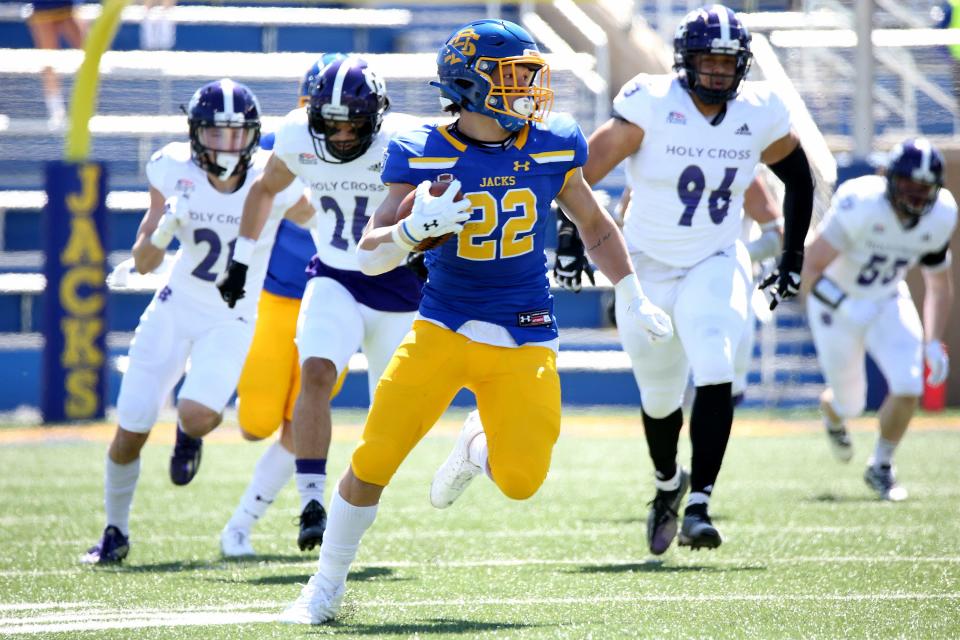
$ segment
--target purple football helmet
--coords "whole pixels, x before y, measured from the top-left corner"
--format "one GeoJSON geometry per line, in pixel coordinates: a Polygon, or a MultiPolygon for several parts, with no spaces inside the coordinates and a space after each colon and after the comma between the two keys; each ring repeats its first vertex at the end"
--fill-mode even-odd
{"type": "Polygon", "coordinates": [[[383,116],[390,103],[383,80],[377,76],[362,58],[352,56],[333,61],[323,68],[310,89],[307,110],[309,127],[318,155],[327,162],[336,163],[348,162],[362,156],[370,146],[382,123],[383,116]],[[330,140],[341,130],[342,123],[350,123],[357,136],[347,143],[330,140]]]}
{"type": "Polygon", "coordinates": [[[678,26],[674,40],[674,67],[687,88],[706,104],[720,104],[736,97],[751,65],[752,55],[750,48],[751,34],[732,10],[720,4],[715,4],[689,13],[678,26]],[[698,58],[704,54],[726,55],[735,56],[736,63],[731,85],[724,89],[709,88],[699,77],[698,58]]]}

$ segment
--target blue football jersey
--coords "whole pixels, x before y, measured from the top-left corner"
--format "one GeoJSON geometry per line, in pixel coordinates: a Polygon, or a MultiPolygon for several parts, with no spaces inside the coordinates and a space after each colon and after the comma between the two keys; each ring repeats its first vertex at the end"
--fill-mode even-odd
{"type": "Polygon", "coordinates": [[[471,201],[473,213],[460,235],[427,253],[429,278],[424,288],[419,313],[456,331],[468,320],[478,320],[503,326],[518,344],[548,341],[559,336],[547,277],[544,245],[551,204],[573,171],[587,161],[587,143],[578,125],[567,115],[557,114],[544,123],[524,127],[509,147],[488,147],[461,142],[449,129],[450,125],[429,125],[394,137],[387,150],[381,177],[384,183],[418,184],[448,174],[460,180],[462,193],[471,201]]]}

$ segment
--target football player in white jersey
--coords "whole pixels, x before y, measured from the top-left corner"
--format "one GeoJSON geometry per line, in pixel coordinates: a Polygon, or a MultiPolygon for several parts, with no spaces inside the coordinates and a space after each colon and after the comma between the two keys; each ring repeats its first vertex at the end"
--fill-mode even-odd
{"type": "Polygon", "coordinates": [[[411,270],[400,266],[376,277],[362,274],[355,249],[368,220],[386,196],[387,188],[380,182],[380,170],[385,147],[395,131],[414,128],[420,121],[401,114],[384,115],[390,105],[384,84],[363,59],[355,56],[333,62],[324,68],[313,86],[307,106],[290,112],[277,135],[273,154],[262,177],[255,181],[245,203],[237,247],[220,291],[226,301],[230,301],[244,289],[243,268],[249,252],[240,248],[254,245],[275,195],[299,177],[311,187],[313,204],[317,212],[313,233],[318,251],[307,270],[312,276],[304,294],[296,333],[301,367],[301,386],[293,416],[296,480],[301,499],[299,546],[304,551],[321,543],[327,517],[323,504],[327,456],[331,434],[330,392],[353,354],[361,347],[367,358],[370,395],[394,351],[411,327],[421,296],[422,280],[411,270]]]}
{"type": "MultiPolygon", "coordinates": [[[[628,82],[613,101],[614,116],[590,136],[590,155],[583,174],[594,185],[624,159],[633,196],[624,221],[624,234],[642,285],[652,302],[670,314],[677,330],[672,340],[653,344],[621,323],[620,336],[631,361],[641,394],[644,429],[655,471],[657,492],[648,516],[648,545],[653,554],[663,554],[677,534],[677,513],[686,490],[691,489],[679,536],[681,546],[715,548],[723,542],[708,513],[708,504],[721,466],[733,419],[732,385],[735,375],[735,357],[744,331],[752,285],[749,257],[739,238],[745,188],[752,182],[758,162],[767,164],[785,184],[783,252],[776,270],[761,286],[774,285],[771,307],[798,292],[803,258],[803,245],[812,212],[814,186],[811,170],[784,103],[766,84],[744,81],[751,63],[750,34],[734,13],[720,4],[690,12],[679,25],[674,42],[676,74],[640,75],[628,82]],[[690,420],[692,455],[690,474],[677,463],[677,444],[683,420],[681,402],[691,369],[696,389],[690,420]]],[[[618,318],[625,311],[617,305],[618,318]]]]}
{"type": "Polygon", "coordinates": [[[907,491],[897,483],[892,465],[894,450],[906,432],[923,390],[923,360],[929,367],[928,383],[935,385],[945,382],[950,364],[942,340],[953,298],[950,240],[957,223],[957,204],[948,190],[943,189],[944,157],[925,139],[910,139],[892,149],[885,176],[866,176],[847,181],[837,191],[815,241],[809,247],[803,273],[804,289],[811,288],[807,301],[808,319],[827,388],[821,399],[821,408],[834,456],[846,463],[854,453],[843,420],[861,415],[866,401],[865,351],[874,359],[887,381],[889,392],[878,412],[879,436],[873,453],[870,457],[863,479],[884,500],[898,501],[907,498],[907,491]],[[904,280],[907,270],[920,263],[926,290],[922,324],[904,280]]]}
{"type": "MultiPolygon", "coordinates": [[[[229,310],[217,299],[214,282],[226,265],[237,235],[243,202],[255,176],[264,169],[266,156],[252,157],[260,135],[260,107],[254,94],[245,86],[224,78],[201,87],[193,96],[187,110],[191,143],[171,143],[155,153],[146,167],[151,204],[140,225],[132,252],[137,271],[144,274],[159,266],[174,235],[181,241],[168,281],[158,291],[143,314],[130,347],[128,367],[122,380],[118,401],[118,427],[108,452],[105,477],[106,527],[100,541],[81,558],[84,563],[103,564],[121,561],[129,551],[129,513],[140,470],[140,454],[164,401],[185,371],[188,358],[191,364],[177,398],[177,436],[169,471],[173,483],[184,486],[194,478],[200,462],[203,437],[218,425],[240,375],[253,332],[258,292],[266,272],[273,234],[250,250],[250,297],[229,310]]],[[[275,229],[285,209],[309,207],[296,184],[277,199],[269,224],[275,229]]]]}

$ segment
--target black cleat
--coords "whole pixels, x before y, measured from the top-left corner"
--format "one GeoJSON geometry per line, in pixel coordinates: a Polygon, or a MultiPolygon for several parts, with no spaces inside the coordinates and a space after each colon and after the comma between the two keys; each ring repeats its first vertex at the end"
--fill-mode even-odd
{"type": "Polygon", "coordinates": [[[106,527],[99,542],[93,546],[79,559],[82,564],[94,564],[98,565],[119,564],[127,555],[129,551],[129,538],[123,535],[117,527],[111,525],[106,527]]]}
{"type": "Polygon", "coordinates": [[[647,520],[647,539],[650,552],[656,555],[661,555],[669,548],[677,534],[677,525],[678,513],[682,499],[690,486],[690,478],[687,471],[680,467],[680,485],[675,491],[664,491],[658,489],[654,499],[649,503],[651,507],[647,520]]]}
{"type": "Polygon", "coordinates": [[[688,546],[694,549],[706,548],[711,549],[719,547],[722,543],[721,533],[714,527],[707,511],[707,505],[703,504],[687,505],[677,543],[681,546],[688,546]]]}
{"type": "Polygon", "coordinates": [[[323,537],[325,530],[327,517],[324,507],[316,500],[310,500],[303,510],[299,519],[299,523],[300,529],[297,542],[300,550],[304,551],[312,549],[322,544],[323,537]]]}
{"type": "Polygon", "coordinates": [[[170,459],[169,471],[171,480],[175,485],[182,486],[190,483],[197,473],[201,461],[203,438],[195,438],[186,434],[178,427],[176,433],[176,440],[173,452],[170,459]]]}

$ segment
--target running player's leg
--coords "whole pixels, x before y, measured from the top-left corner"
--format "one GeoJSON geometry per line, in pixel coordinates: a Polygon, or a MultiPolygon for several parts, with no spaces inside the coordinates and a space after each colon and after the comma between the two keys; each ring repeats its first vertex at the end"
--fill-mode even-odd
{"type": "Polygon", "coordinates": [[[294,411],[293,432],[296,460],[296,479],[301,505],[300,528],[297,543],[301,550],[311,549],[321,543],[326,524],[324,497],[327,459],[332,431],[332,420],[330,399],[340,375],[346,369],[350,358],[360,347],[365,332],[361,307],[345,287],[331,278],[321,277],[309,280],[304,296],[297,327],[297,343],[301,367],[301,387],[294,411]]]}
{"type": "Polygon", "coordinates": [[[188,344],[183,340],[177,339],[176,314],[172,301],[163,304],[154,301],[142,316],[129,351],[128,367],[122,379],[118,400],[118,426],[106,458],[104,493],[106,524],[102,537],[81,559],[85,563],[107,563],[120,561],[127,555],[129,548],[129,518],[133,499],[140,472],[140,452],[157,418],[161,407],[181,375],[188,355],[188,344]]]}
{"type": "Polygon", "coordinates": [[[887,301],[867,330],[865,340],[867,350],[882,372],[887,382],[889,392],[878,413],[879,434],[865,473],[865,479],[882,499],[897,501],[907,498],[907,491],[897,483],[894,468],[894,453],[906,432],[918,405],[923,389],[923,330],[915,305],[910,297],[902,293],[898,297],[887,301]]]}

